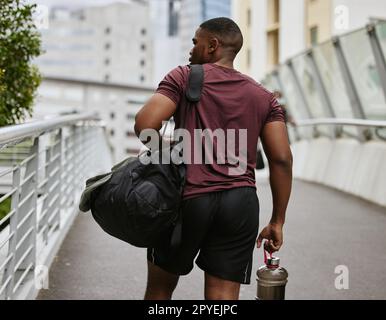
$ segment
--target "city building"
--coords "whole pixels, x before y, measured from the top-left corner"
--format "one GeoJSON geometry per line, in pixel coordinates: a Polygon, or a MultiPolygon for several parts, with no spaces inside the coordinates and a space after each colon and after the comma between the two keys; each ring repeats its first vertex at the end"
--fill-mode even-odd
{"type": "Polygon", "coordinates": [[[153,85],[157,86],[158,84],[168,72],[177,66],[180,60],[180,40],[179,33],[181,0],[165,0],[161,1],[157,0],[149,0],[150,12],[153,34],[153,85]]]}
{"type": "Polygon", "coordinates": [[[149,5],[146,1],[132,0],[125,3],[115,3],[103,6],[74,8],[70,7],[63,8],[59,7],[50,8],[49,28],[42,29],[42,43],[45,53],[36,62],[44,76],[107,82],[131,85],[153,85],[153,53],[152,34],[149,10],[149,5]]]}
{"type": "Polygon", "coordinates": [[[327,40],[334,36],[360,28],[374,20],[381,20],[386,18],[386,6],[383,1],[373,0],[241,0],[232,0],[232,16],[242,29],[245,38],[244,45],[236,61],[236,68],[252,76],[257,80],[263,79],[266,74],[271,71],[279,64],[312,46],[327,40]]]}

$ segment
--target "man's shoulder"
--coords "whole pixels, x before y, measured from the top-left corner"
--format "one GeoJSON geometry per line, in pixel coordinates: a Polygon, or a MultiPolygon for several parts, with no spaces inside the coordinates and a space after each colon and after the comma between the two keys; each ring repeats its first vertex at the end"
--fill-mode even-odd
{"type": "Polygon", "coordinates": [[[185,75],[189,74],[189,66],[187,65],[179,65],[171,70],[168,74],[168,75],[172,75],[187,76],[185,75]]]}
{"type": "Polygon", "coordinates": [[[273,95],[273,93],[266,88],[260,83],[256,81],[256,80],[249,76],[245,74],[241,73],[240,72],[241,77],[242,77],[252,86],[260,92],[265,95],[269,96],[269,97],[273,95]]]}

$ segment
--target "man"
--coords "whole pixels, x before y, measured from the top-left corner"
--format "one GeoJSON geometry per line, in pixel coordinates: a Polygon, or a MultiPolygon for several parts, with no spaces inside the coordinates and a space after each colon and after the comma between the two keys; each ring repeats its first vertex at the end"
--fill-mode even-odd
{"type": "MultiPolygon", "coordinates": [[[[254,169],[256,165],[257,143],[260,135],[270,168],[270,181],[273,199],[273,209],[271,221],[261,232],[257,240],[257,248],[266,238],[265,249],[271,253],[279,250],[283,241],[282,230],[291,189],[292,173],[292,157],[289,145],[283,112],[272,93],[266,90],[252,79],[240,73],[233,68],[233,62],[243,43],[243,38],[238,25],[228,18],[215,18],[202,23],[195,33],[189,61],[193,64],[203,64],[205,77],[200,103],[192,110],[187,108],[184,97],[189,71],[189,66],[179,67],[171,71],[160,84],[156,92],[137,114],[135,128],[137,135],[144,129],[160,129],[163,122],[174,116],[176,128],[180,127],[183,115],[187,112],[185,126],[192,136],[195,129],[247,130],[246,150],[238,150],[239,154],[247,150],[247,168],[237,176],[228,174],[233,166],[227,158],[227,163],[197,164],[187,164],[186,184],[183,196],[182,215],[182,243],[177,253],[170,255],[167,247],[148,248],[148,280],[145,299],[171,299],[180,275],[188,274],[192,270],[194,261],[205,273],[205,299],[215,299],[234,300],[239,298],[240,284],[250,284],[252,256],[258,232],[259,216],[259,205],[256,193],[254,169]]],[[[213,139],[214,149],[219,148],[218,141],[213,139]]]]}

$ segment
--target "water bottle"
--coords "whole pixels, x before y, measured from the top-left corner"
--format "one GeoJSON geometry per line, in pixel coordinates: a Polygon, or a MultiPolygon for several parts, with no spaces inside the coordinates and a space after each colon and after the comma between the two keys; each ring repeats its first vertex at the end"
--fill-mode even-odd
{"type": "Polygon", "coordinates": [[[280,267],[280,259],[277,257],[273,257],[271,253],[269,258],[267,260],[267,254],[264,248],[264,259],[265,265],[259,268],[256,273],[257,277],[257,293],[256,300],[284,300],[285,296],[285,287],[288,281],[288,273],[284,267],[280,267]]]}

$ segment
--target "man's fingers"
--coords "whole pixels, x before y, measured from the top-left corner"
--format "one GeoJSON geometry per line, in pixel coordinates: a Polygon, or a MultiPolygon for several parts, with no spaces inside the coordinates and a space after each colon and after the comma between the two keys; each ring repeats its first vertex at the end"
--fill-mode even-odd
{"type": "Polygon", "coordinates": [[[272,254],[273,253],[277,251],[279,251],[279,250],[281,246],[282,245],[275,245],[273,241],[274,240],[269,240],[264,243],[264,249],[268,252],[272,254]]]}
{"type": "Polygon", "coordinates": [[[269,246],[271,251],[270,251],[271,253],[279,251],[281,247],[281,245],[275,245],[273,241],[271,240],[269,244],[269,246]]]}
{"type": "Polygon", "coordinates": [[[258,235],[257,244],[257,248],[260,248],[261,246],[262,240],[263,242],[263,238],[261,234],[261,232],[259,236],[258,235]]]}

